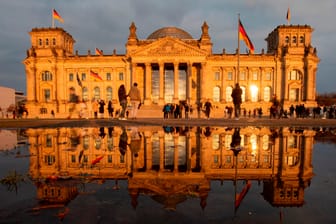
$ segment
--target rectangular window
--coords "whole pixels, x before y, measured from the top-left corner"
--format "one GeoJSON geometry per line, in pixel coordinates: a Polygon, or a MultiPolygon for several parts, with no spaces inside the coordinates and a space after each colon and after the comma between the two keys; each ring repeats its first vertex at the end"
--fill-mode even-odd
{"type": "Polygon", "coordinates": [[[297,136],[289,136],[288,139],[288,147],[291,148],[297,148],[297,144],[298,140],[297,142],[297,136]]]}
{"type": "Polygon", "coordinates": [[[214,80],[219,81],[220,79],[220,72],[216,71],[214,74],[214,80]]]}
{"type": "Polygon", "coordinates": [[[268,71],[265,75],[265,80],[270,81],[271,79],[271,73],[269,72],[268,71]]]}
{"type": "Polygon", "coordinates": [[[52,136],[51,135],[47,135],[46,138],[46,147],[52,147],[52,136]]]}
{"type": "Polygon", "coordinates": [[[108,163],[112,163],[112,155],[108,155],[108,163]]]}
{"type": "Polygon", "coordinates": [[[82,79],[84,82],[86,79],[86,73],[82,73],[81,77],[82,76],[81,80],[82,79]]]}
{"type": "Polygon", "coordinates": [[[45,102],[49,102],[51,97],[50,94],[50,89],[44,89],[43,93],[44,91],[44,100],[45,102]]]}
{"type": "Polygon", "coordinates": [[[121,154],[120,157],[120,163],[125,163],[125,156],[121,154]]]}
{"type": "Polygon", "coordinates": [[[297,88],[294,88],[290,89],[289,96],[289,100],[291,101],[295,101],[296,103],[299,99],[299,89],[297,88]]]}
{"type": "Polygon", "coordinates": [[[74,163],[76,162],[76,156],[75,155],[71,155],[71,162],[74,163]]]}
{"type": "Polygon", "coordinates": [[[289,76],[289,80],[300,80],[298,72],[296,70],[292,70],[294,71],[291,71],[289,76]]]}
{"type": "Polygon", "coordinates": [[[55,161],[55,156],[51,155],[46,155],[45,158],[45,163],[48,165],[52,165],[55,161]]]}
{"type": "Polygon", "coordinates": [[[70,73],[69,76],[69,81],[73,81],[74,80],[74,76],[73,73],[70,73]]]}
{"type": "Polygon", "coordinates": [[[123,72],[119,72],[119,80],[124,80],[124,76],[123,72]]]}
{"type": "Polygon", "coordinates": [[[40,108],[40,114],[47,114],[48,112],[47,108],[40,108]]]}
{"type": "Polygon", "coordinates": [[[258,73],[257,72],[253,72],[252,77],[252,78],[254,81],[258,80],[258,73]]]}
{"type": "Polygon", "coordinates": [[[228,72],[227,75],[227,80],[228,80],[232,81],[233,79],[233,73],[232,72],[228,72]]]}
{"type": "Polygon", "coordinates": [[[106,80],[111,80],[111,73],[106,73],[106,80]]]}
{"type": "Polygon", "coordinates": [[[218,155],[214,155],[214,162],[216,165],[219,161],[219,159],[218,155]]]}
{"type": "Polygon", "coordinates": [[[240,73],[240,80],[245,80],[246,78],[245,77],[245,73],[240,73]]]}

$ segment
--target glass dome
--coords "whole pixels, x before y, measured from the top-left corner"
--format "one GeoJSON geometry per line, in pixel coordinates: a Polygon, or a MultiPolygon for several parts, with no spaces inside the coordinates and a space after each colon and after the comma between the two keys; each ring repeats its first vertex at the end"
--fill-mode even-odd
{"type": "Polygon", "coordinates": [[[146,38],[149,39],[156,39],[166,37],[168,36],[177,38],[182,39],[193,39],[191,35],[187,32],[183,30],[176,27],[164,27],[155,31],[146,38]]]}

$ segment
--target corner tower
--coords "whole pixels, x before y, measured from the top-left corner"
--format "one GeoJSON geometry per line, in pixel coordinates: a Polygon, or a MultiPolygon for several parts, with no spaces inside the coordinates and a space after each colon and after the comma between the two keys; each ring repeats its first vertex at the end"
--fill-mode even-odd
{"type": "Polygon", "coordinates": [[[29,33],[31,37],[31,47],[29,51],[27,56],[66,56],[73,55],[73,49],[75,41],[72,36],[65,31],[61,28],[55,27],[57,28],[35,28],[29,33]]]}
{"type": "Polygon", "coordinates": [[[31,46],[27,51],[27,55],[23,62],[25,66],[27,87],[27,106],[32,114],[41,114],[46,113],[46,108],[50,105],[57,104],[56,111],[57,113],[59,110],[59,104],[62,97],[60,89],[61,89],[65,82],[62,68],[66,60],[73,55],[74,45],[75,41],[71,35],[61,28],[33,28],[31,32],[29,32],[31,39],[31,46]],[[45,102],[44,106],[39,105],[39,102],[45,102]]]}
{"type": "Polygon", "coordinates": [[[317,54],[316,48],[312,47],[311,38],[313,30],[309,25],[281,25],[272,31],[265,40],[267,41],[267,54],[275,54],[275,59],[278,67],[277,71],[281,71],[281,74],[277,74],[276,81],[281,84],[274,92],[284,103],[284,107],[288,107],[292,104],[304,104],[308,107],[316,107],[316,74],[319,61],[317,54]]]}

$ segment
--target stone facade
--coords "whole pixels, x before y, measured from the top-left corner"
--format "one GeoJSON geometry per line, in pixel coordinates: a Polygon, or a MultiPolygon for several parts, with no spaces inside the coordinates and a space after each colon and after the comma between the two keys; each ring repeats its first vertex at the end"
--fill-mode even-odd
{"type": "Polygon", "coordinates": [[[138,39],[134,22],[129,28],[129,35],[126,45],[126,54],[118,55],[115,50],[111,53],[107,53],[100,50],[95,53],[88,51],[87,55],[80,55],[74,51],[75,40],[72,36],[61,28],[34,28],[30,33],[32,46],[27,52],[27,57],[23,62],[25,66],[27,79],[27,106],[31,116],[38,117],[50,117],[50,112],[54,111],[56,117],[66,117],[69,112],[69,90],[73,87],[82,100],[86,102],[90,117],[93,116],[91,104],[93,100],[111,101],[116,109],[120,108],[118,100],[118,88],[123,83],[128,91],[133,83],[137,82],[141,92],[143,105],[139,113],[139,117],[162,117],[162,108],[164,104],[186,102],[195,108],[209,99],[214,107],[212,117],[223,117],[224,108],[232,105],[231,91],[238,81],[243,90],[243,101],[242,108],[252,111],[257,108],[262,108],[264,113],[268,115],[273,95],[276,96],[285,110],[292,106],[304,104],[307,108],[316,106],[316,74],[319,61],[316,50],[311,44],[311,37],[313,30],[309,25],[279,25],[266,37],[267,49],[255,54],[247,53],[226,53],[224,48],[220,54],[212,54],[212,44],[208,26],[205,22],[201,28],[202,32],[200,39],[195,39],[185,31],[175,27],[164,27],[152,33],[145,39],[138,39]],[[92,76],[97,73],[100,78],[92,76]]]}
{"type": "Polygon", "coordinates": [[[54,129],[28,129],[26,133],[29,141],[30,160],[29,174],[33,181],[38,181],[51,179],[55,182],[38,183],[38,199],[47,200],[54,203],[58,200],[64,202],[71,199],[82,181],[101,183],[108,180],[127,180],[129,193],[132,199],[132,205],[136,206],[139,194],[162,197],[168,208],[175,208],[176,204],[170,201],[174,196],[183,197],[189,196],[201,198],[201,206],[205,206],[208,193],[212,182],[220,180],[229,185],[233,181],[258,181],[263,183],[263,197],[274,206],[302,206],[304,202],[304,192],[313,177],[312,154],[313,150],[315,131],[291,128],[246,127],[239,129],[235,129],[224,127],[185,127],[167,128],[146,126],[140,127],[130,127],[126,129],[121,127],[64,128],[54,129]],[[234,152],[238,148],[232,148],[232,143],[236,132],[239,137],[239,153],[234,152]],[[127,146],[123,149],[122,141],[127,146]],[[63,179],[70,179],[66,183],[63,179]]]}

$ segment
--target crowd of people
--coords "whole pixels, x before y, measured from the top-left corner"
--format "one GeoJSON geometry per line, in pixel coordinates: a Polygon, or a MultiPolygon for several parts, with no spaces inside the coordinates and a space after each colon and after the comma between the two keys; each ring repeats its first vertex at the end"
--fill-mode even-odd
{"type": "MultiPolygon", "coordinates": [[[[136,119],[137,115],[138,109],[140,109],[141,103],[141,98],[140,91],[138,88],[138,84],[134,83],[130,89],[128,93],[126,93],[126,89],[123,84],[119,86],[118,91],[118,98],[121,109],[115,110],[112,102],[110,99],[107,103],[103,99],[93,100],[91,104],[94,119],[95,118],[104,118],[106,104],[107,106],[108,118],[117,117],[122,120],[126,120],[130,116],[131,119],[136,119]],[[128,97],[129,99],[129,106],[128,105],[128,97]],[[127,107],[129,107],[130,110],[127,110],[127,107]]],[[[79,118],[89,118],[89,111],[88,106],[86,101],[80,100],[78,95],[75,92],[75,88],[70,88],[69,93],[70,91],[69,102],[69,114],[67,118],[70,119],[74,115],[76,116],[78,113],[79,118]]],[[[54,116],[53,110],[51,115],[54,116]]]]}
{"type": "MultiPolygon", "coordinates": [[[[92,100],[90,112],[86,101],[80,99],[80,98],[75,92],[75,88],[70,88],[69,105],[69,112],[68,119],[74,116],[78,116],[80,118],[89,118],[92,110],[93,118],[104,118],[105,112],[105,106],[107,110],[108,118],[118,118],[121,120],[125,120],[129,118],[136,119],[138,111],[141,106],[141,98],[140,91],[137,83],[134,83],[127,94],[127,92],[124,84],[120,85],[118,89],[118,97],[120,108],[116,110],[115,109],[111,100],[106,103],[103,99],[96,100],[92,100]]],[[[296,105],[292,105],[285,110],[277,98],[275,94],[272,99],[272,104],[268,111],[270,118],[317,118],[336,119],[336,105],[330,106],[319,106],[312,108],[306,108],[304,104],[296,105]]],[[[264,114],[262,107],[247,110],[246,108],[241,108],[242,101],[241,98],[241,89],[237,83],[232,92],[233,106],[226,106],[224,109],[224,118],[233,118],[246,117],[261,118],[264,114]]],[[[162,110],[164,119],[178,119],[183,118],[183,113],[185,119],[190,119],[194,111],[192,105],[185,100],[178,103],[168,103],[163,106],[162,110]]],[[[197,105],[197,118],[205,117],[206,119],[210,119],[212,110],[214,109],[210,99],[207,99],[206,102],[199,102],[197,105]]],[[[20,118],[28,117],[28,111],[24,104],[20,104],[11,111],[13,119],[20,118]]],[[[1,118],[9,118],[8,111],[5,116],[0,107],[0,112],[1,118]]],[[[55,111],[51,110],[52,117],[55,117],[55,111]]]]}

